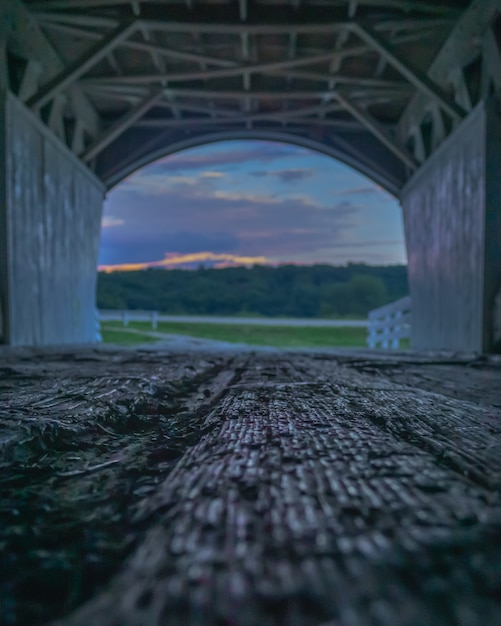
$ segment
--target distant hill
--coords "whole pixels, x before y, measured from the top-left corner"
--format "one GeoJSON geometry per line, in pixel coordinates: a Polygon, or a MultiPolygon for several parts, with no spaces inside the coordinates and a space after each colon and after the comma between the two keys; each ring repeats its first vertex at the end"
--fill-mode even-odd
{"type": "Polygon", "coordinates": [[[366,316],[368,311],[408,294],[407,269],[404,265],[374,266],[359,264],[349,264],[345,266],[316,265],[310,266],[285,265],[277,267],[263,266],[189,270],[171,270],[151,269],[133,272],[98,273],[97,305],[101,309],[157,310],[167,314],[232,315],[258,315],[274,317],[317,317],[366,316]]]}

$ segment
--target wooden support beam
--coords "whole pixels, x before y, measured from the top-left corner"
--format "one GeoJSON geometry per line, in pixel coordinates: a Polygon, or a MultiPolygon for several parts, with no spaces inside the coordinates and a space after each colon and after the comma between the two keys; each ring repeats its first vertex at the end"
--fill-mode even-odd
{"type": "MultiPolygon", "coordinates": [[[[135,41],[129,39],[117,42],[117,49],[122,48],[148,53],[154,53],[161,56],[196,63],[204,62],[208,65],[214,65],[218,67],[234,67],[238,65],[238,61],[226,59],[179,50],[151,43],[135,41]]],[[[44,22],[44,27],[48,29],[63,32],[77,36],[97,40],[101,40],[101,35],[96,31],[76,26],[71,26],[54,22],[44,22]]]]}
{"type": "Polygon", "coordinates": [[[150,94],[136,106],[128,112],[94,141],[94,143],[90,146],[80,155],[83,161],[88,162],[94,158],[132,125],[141,117],[164,96],[163,90],[161,89],[150,94]]]}
{"type": "Polygon", "coordinates": [[[10,86],[9,83],[7,54],[7,43],[8,29],[6,19],[6,15],[2,15],[2,11],[0,8],[0,89],[8,90],[10,86]]]}
{"type": "Polygon", "coordinates": [[[58,94],[53,100],[51,104],[51,108],[48,119],[47,126],[53,131],[55,135],[65,143],[66,143],[66,136],[63,115],[64,108],[66,105],[66,98],[64,94],[58,94]]]}
{"type": "Polygon", "coordinates": [[[484,36],[483,45],[483,53],[487,71],[487,75],[492,81],[496,90],[501,92],[501,51],[492,29],[489,29],[484,36]]]}
{"type": "Polygon", "coordinates": [[[221,90],[202,88],[197,89],[191,88],[169,88],[169,92],[177,97],[198,98],[198,99],[207,100],[211,98],[229,100],[235,100],[239,101],[246,97],[250,97],[258,99],[271,99],[282,100],[286,99],[297,100],[313,100],[320,99],[328,92],[324,90],[320,91],[319,90],[285,91],[278,90],[254,91],[245,92],[242,90],[221,90]]]}
{"type": "MultiPolygon", "coordinates": [[[[364,6],[395,9],[407,12],[412,11],[430,14],[447,15],[455,15],[458,11],[449,5],[443,5],[439,2],[434,1],[412,0],[357,0],[356,4],[364,6]]],[[[30,3],[30,7],[37,11],[51,11],[68,8],[68,0],[39,0],[30,3]]],[[[123,5],[126,0],[78,0],[78,8],[81,9],[110,6],[108,7],[123,5]]],[[[140,5],[147,2],[151,4],[162,4],[169,5],[171,0],[135,0],[134,4],[140,5]]],[[[300,0],[291,0],[294,7],[296,10],[300,5],[300,0]]],[[[239,0],[240,12],[242,16],[242,7],[246,2],[246,0],[239,0]]],[[[192,8],[192,0],[185,0],[188,8],[192,8]]],[[[320,6],[325,3],[319,2],[320,6]]],[[[348,0],[352,4],[353,0],[348,0]]]]}
{"type": "Polygon", "coordinates": [[[432,150],[439,146],[446,138],[446,131],[441,109],[440,109],[436,103],[432,103],[430,107],[430,112],[432,119],[432,150]]]}
{"type": "MultiPolygon", "coordinates": [[[[501,13],[501,0],[473,0],[457,21],[449,37],[427,71],[427,77],[436,84],[445,85],[450,71],[455,67],[463,67],[472,61],[479,52],[479,48],[484,36],[491,27],[497,14],[501,13]]],[[[411,128],[422,121],[429,104],[429,98],[422,92],[418,92],[411,101],[402,115],[398,125],[398,133],[401,141],[406,141],[411,128]]]]}
{"type": "MultiPolygon", "coordinates": [[[[66,67],[62,59],[47,39],[39,25],[33,18],[23,3],[19,0],[1,0],[0,5],[0,24],[7,28],[10,46],[15,46],[16,53],[28,60],[33,60],[39,62],[43,68],[44,77],[49,80],[59,74],[66,67]]],[[[96,135],[100,129],[100,119],[95,109],[85,95],[77,85],[73,85],[70,89],[71,104],[75,118],[83,120],[86,128],[90,135],[96,135]]]]}
{"type": "Polygon", "coordinates": [[[466,115],[466,111],[461,107],[451,101],[441,88],[420,71],[410,66],[410,64],[402,60],[392,48],[391,46],[381,39],[377,33],[376,33],[366,25],[362,26],[357,23],[353,23],[353,30],[360,38],[366,42],[376,50],[405,77],[408,81],[434,101],[454,119],[460,119],[466,115]]]}
{"type": "Polygon", "coordinates": [[[264,115],[258,118],[247,115],[233,118],[217,119],[208,118],[176,120],[177,119],[153,120],[146,120],[137,122],[135,126],[143,128],[184,128],[189,129],[197,127],[212,126],[223,126],[255,124],[260,121],[269,122],[275,122],[283,126],[292,124],[307,127],[327,126],[341,130],[354,130],[361,131],[364,127],[356,121],[348,120],[339,120],[328,118],[317,119],[301,117],[296,117],[264,115]]]}
{"type": "Polygon", "coordinates": [[[453,85],[454,91],[454,101],[468,113],[473,107],[467,84],[464,76],[463,69],[459,67],[451,68],[449,75],[449,82],[453,85]]]}
{"type": "Polygon", "coordinates": [[[135,20],[128,20],[104,38],[87,52],[51,80],[36,94],[28,101],[28,106],[35,108],[39,108],[48,102],[56,95],[73,83],[92,67],[111,52],[116,47],[117,43],[129,37],[136,28],[136,24],[135,20]]]}
{"type": "Polygon", "coordinates": [[[404,147],[399,145],[391,136],[386,129],[379,124],[371,115],[357,104],[336,91],[335,96],[339,103],[356,119],[364,126],[376,137],[394,154],[411,169],[414,170],[418,168],[419,164],[408,152],[404,147]]]}
{"type": "Polygon", "coordinates": [[[34,95],[38,89],[41,75],[43,75],[43,68],[40,62],[34,59],[30,59],[27,63],[17,96],[24,102],[34,95]]]}
{"type": "MultiPolygon", "coordinates": [[[[172,118],[141,120],[135,123],[136,126],[145,127],[154,127],[185,126],[188,128],[192,126],[203,125],[210,125],[216,123],[245,123],[249,121],[264,121],[303,118],[301,121],[307,124],[316,124],[320,122],[316,117],[310,118],[306,116],[317,115],[321,113],[330,113],[343,111],[344,107],[338,103],[332,103],[311,107],[306,107],[283,111],[268,113],[259,113],[251,115],[238,115],[231,117],[214,119],[209,117],[203,118],[198,118],[188,117],[178,120],[172,118]]],[[[330,122],[336,122],[339,120],[327,120],[330,122]]],[[[338,124],[343,126],[343,119],[338,124]]],[[[353,126],[352,121],[348,125],[353,126]]]]}
{"type": "Polygon", "coordinates": [[[406,13],[410,11],[417,12],[422,12],[430,14],[447,15],[454,16],[458,14],[459,10],[449,5],[442,5],[438,2],[433,0],[428,1],[428,2],[416,0],[355,0],[349,0],[349,4],[364,6],[402,10],[406,13]]]}
{"type": "Polygon", "coordinates": [[[122,75],[123,71],[118,62],[116,56],[113,51],[108,54],[106,58],[112,70],[118,75],[122,75]]]}
{"type": "Polygon", "coordinates": [[[413,154],[416,160],[421,164],[426,160],[427,156],[422,132],[420,126],[414,126],[411,131],[411,137],[414,139],[413,154]]]}
{"type": "Polygon", "coordinates": [[[202,33],[226,35],[240,35],[244,33],[251,35],[272,35],[289,34],[293,32],[299,34],[303,33],[316,34],[320,34],[324,33],[329,34],[336,30],[345,28],[350,24],[345,21],[313,22],[304,22],[287,23],[280,22],[274,23],[263,22],[258,24],[249,22],[229,23],[217,23],[213,22],[201,23],[180,22],[156,20],[145,20],[144,23],[149,29],[167,32],[177,32],[202,33]]]}
{"type": "Polygon", "coordinates": [[[248,12],[247,0],[239,0],[239,13],[240,19],[241,21],[245,21],[247,20],[248,12]]]}
{"type": "MultiPolygon", "coordinates": [[[[332,53],[326,53],[324,54],[311,56],[289,60],[266,63],[243,65],[239,65],[235,67],[221,69],[159,74],[147,74],[143,73],[134,75],[124,76],[103,76],[90,78],[82,81],[82,84],[112,84],[118,82],[128,82],[132,84],[145,84],[166,80],[173,82],[216,79],[247,75],[268,72],[276,72],[293,68],[317,64],[329,61],[332,57],[332,53]]],[[[329,80],[329,75],[325,74],[325,80],[329,80]]]]}
{"type": "MultiPolygon", "coordinates": [[[[252,35],[272,35],[287,34],[294,32],[298,34],[305,33],[328,33],[349,27],[350,22],[346,20],[332,20],[324,22],[310,21],[299,21],[287,24],[278,21],[274,23],[266,22],[255,23],[245,22],[230,22],[226,23],[209,21],[205,22],[180,21],[157,19],[140,19],[141,25],[153,31],[160,31],[174,33],[186,33],[194,35],[203,33],[239,36],[243,32],[252,35]]],[[[41,21],[58,23],[95,28],[117,28],[119,24],[118,20],[111,18],[94,15],[67,13],[33,12],[34,16],[41,21]]],[[[387,28],[393,24],[394,20],[388,23],[387,28]]]]}
{"type": "Polygon", "coordinates": [[[80,154],[85,148],[84,137],[84,127],[80,120],[77,120],[73,131],[73,135],[71,141],[71,147],[72,151],[76,154],[80,154]]]}
{"type": "MultiPolygon", "coordinates": [[[[189,19],[184,21],[177,21],[161,19],[141,19],[142,25],[153,30],[160,30],[166,32],[186,33],[194,35],[202,33],[228,35],[238,35],[242,32],[247,32],[252,35],[284,35],[292,32],[309,34],[322,33],[329,34],[338,30],[348,28],[354,23],[346,19],[320,21],[303,19],[293,22],[284,23],[276,18],[276,11],[269,20],[258,22],[219,22],[208,20],[204,22],[196,22],[189,19]]],[[[119,24],[118,19],[80,13],[62,13],[46,11],[34,11],[32,15],[42,22],[51,22],[96,28],[116,28],[119,24]]],[[[381,31],[416,31],[445,26],[450,26],[453,22],[453,18],[417,18],[401,19],[393,17],[386,19],[380,17],[374,25],[374,30],[381,31]]],[[[488,2],[493,0],[484,0],[488,2]]]]}
{"type": "MultiPolygon", "coordinates": [[[[177,100],[174,103],[167,101],[171,95],[168,87],[163,89],[167,100],[157,102],[155,106],[161,109],[167,109],[172,112],[175,118],[176,114],[173,110],[173,106],[179,112],[185,111],[206,114],[212,116],[234,117],[239,115],[240,111],[236,109],[232,111],[227,109],[222,109],[219,107],[211,107],[209,99],[209,106],[197,105],[177,100]]],[[[149,91],[143,87],[134,89],[134,92],[127,91],[123,93],[118,88],[106,88],[106,86],[95,87],[89,88],[90,92],[102,98],[108,98],[113,101],[121,101],[126,102],[130,105],[133,105],[144,98],[149,91]]]]}
{"type": "MultiPolygon", "coordinates": [[[[303,80],[308,80],[327,83],[335,85],[351,85],[361,87],[392,91],[400,93],[410,94],[413,90],[412,86],[405,82],[380,79],[369,77],[360,77],[336,74],[320,73],[321,72],[286,70],[264,71],[263,74],[282,75],[289,78],[297,78],[303,80]]],[[[329,87],[330,91],[335,87],[329,87]]]]}

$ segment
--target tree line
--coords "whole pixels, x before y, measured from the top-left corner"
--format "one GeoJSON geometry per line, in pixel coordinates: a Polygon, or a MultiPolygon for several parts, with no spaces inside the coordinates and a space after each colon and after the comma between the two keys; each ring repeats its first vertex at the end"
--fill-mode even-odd
{"type": "Polygon", "coordinates": [[[97,301],[99,309],[146,310],[157,310],[166,314],[231,315],[251,315],[297,317],[322,317],[365,316],[371,310],[408,294],[407,269],[404,265],[373,266],[352,263],[345,266],[316,265],[310,266],[287,265],[276,267],[267,266],[239,267],[219,269],[175,270],[151,269],[134,272],[98,273],[97,301]]]}

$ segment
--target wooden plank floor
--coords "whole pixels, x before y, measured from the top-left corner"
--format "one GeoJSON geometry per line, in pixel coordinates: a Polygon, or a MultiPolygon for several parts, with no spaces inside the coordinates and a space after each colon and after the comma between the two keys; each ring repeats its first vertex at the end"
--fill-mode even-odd
{"type": "Polygon", "coordinates": [[[501,624],[501,362],[494,360],[462,360],[356,353],[244,352],[175,352],[101,349],[59,352],[16,351],[0,353],[0,557],[0,625],[53,624],[60,626],[297,626],[434,625],[485,626],[501,624]]]}

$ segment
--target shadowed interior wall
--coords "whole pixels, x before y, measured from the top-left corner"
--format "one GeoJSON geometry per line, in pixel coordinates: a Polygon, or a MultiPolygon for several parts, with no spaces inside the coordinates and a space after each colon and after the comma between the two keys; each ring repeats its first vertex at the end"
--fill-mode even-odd
{"type": "Polygon", "coordinates": [[[403,190],[401,197],[407,248],[409,280],[412,302],[412,346],[416,349],[467,351],[479,352],[492,350],[494,343],[492,324],[494,296],[501,285],[501,274],[499,245],[501,232],[499,169],[497,175],[491,159],[495,153],[500,164],[501,137],[492,132],[495,113],[493,102],[479,104],[444,143],[416,173],[403,190]]]}
{"type": "Polygon", "coordinates": [[[96,177],[12,95],[4,92],[0,97],[0,135],[2,144],[0,170],[0,243],[1,253],[0,300],[3,304],[4,341],[12,345],[46,345],[95,341],[95,308],[96,266],[99,247],[100,227],[104,187],[96,177]]]}

